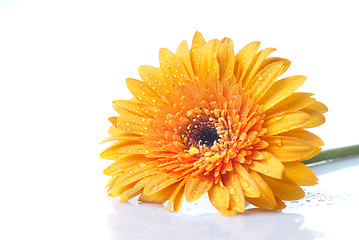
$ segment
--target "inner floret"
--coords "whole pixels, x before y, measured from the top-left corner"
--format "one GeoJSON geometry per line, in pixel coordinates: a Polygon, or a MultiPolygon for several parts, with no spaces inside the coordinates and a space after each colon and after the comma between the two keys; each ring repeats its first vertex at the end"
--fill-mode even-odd
{"type": "Polygon", "coordinates": [[[220,137],[217,132],[217,131],[213,125],[209,122],[199,122],[201,123],[191,126],[189,126],[188,133],[188,145],[191,146],[201,145],[205,145],[209,148],[213,147],[214,142],[218,140],[220,137]]]}

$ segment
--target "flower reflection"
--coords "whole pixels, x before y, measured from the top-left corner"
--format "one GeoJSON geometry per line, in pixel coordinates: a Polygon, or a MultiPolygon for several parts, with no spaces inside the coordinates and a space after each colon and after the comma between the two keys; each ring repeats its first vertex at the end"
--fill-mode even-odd
{"type": "Polygon", "coordinates": [[[253,209],[249,209],[246,213],[229,218],[223,216],[218,214],[201,214],[194,216],[181,213],[174,214],[168,213],[162,205],[146,203],[137,206],[130,203],[119,203],[115,198],[111,200],[115,212],[108,215],[108,225],[111,239],[187,239],[244,239],[249,240],[272,239],[295,239],[308,240],[318,236],[317,232],[305,228],[300,230],[300,228],[304,221],[304,216],[297,214],[286,214],[279,212],[267,212],[263,214],[265,210],[253,209]]]}

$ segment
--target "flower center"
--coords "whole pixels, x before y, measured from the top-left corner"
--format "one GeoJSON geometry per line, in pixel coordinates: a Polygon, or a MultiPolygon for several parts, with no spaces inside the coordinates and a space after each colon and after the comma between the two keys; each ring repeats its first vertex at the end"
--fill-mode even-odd
{"type": "Polygon", "coordinates": [[[217,131],[213,125],[209,122],[202,122],[193,126],[188,129],[188,133],[189,145],[205,145],[209,148],[211,148],[215,141],[217,141],[220,137],[217,132],[217,131]]]}

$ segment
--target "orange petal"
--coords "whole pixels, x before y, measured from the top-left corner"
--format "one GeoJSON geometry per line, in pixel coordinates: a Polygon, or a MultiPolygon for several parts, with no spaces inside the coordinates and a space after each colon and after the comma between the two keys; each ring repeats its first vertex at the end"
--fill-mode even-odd
{"type": "Polygon", "coordinates": [[[314,95],[310,93],[296,92],[295,92],[272,107],[265,112],[266,116],[269,116],[273,114],[284,112],[294,112],[302,109],[308,106],[316,101],[315,99],[310,96],[314,95]]]}
{"type": "Polygon", "coordinates": [[[179,211],[181,204],[183,200],[184,194],[184,185],[186,182],[186,180],[182,180],[177,186],[176,188],[172,193],[167,206],[167,211],[170,211],[173,204],[174,211],[179,211]]]}
{"type": "Polygon", "coordinates": [[[267,129],[266,135],[269,136],[275,135],[295,129],[303,127],[311,121],[311,119],[310,115],[304,112],[298,111],[297,112],[281,113],[274,115],[271,116],[265,119],[265,121],[263,125],[263,127],[267,129]]]}
{"type": "Polygon", "coordinates": [[[262,105],[262,110],[265,111],[292,94],[292,93],[304,83],[307,77],[298,75],[299,76],[293,76],[282,79],[275,82],[266,93],[263,97],[259,103],[260,104],[262,105]]]}
{"type": "Polygon", "coordinates": [[[258,187],[256,183],[246,169],[240,164],[234,161],[233,166],[235,170],[239,176],[239,180],[243,191],[244,196],[249,197],[255,198],[260,196],[260,192],[258,187]]]}
{"type": "Polygon", "coordinates": [[[227,210],[229,207],[229,197],[230,199],[229,193],[226,187],[222,185],[218,182],[212,186],[208,192],[208,195],[211,203],[215,206],[217,210],[221,211],[222,210],[227,210]]]}
{"type": "Polygon", "coordinates": [[[234,210],[238,212],[243,212],[245,208],[245,202],[243,193],[241,185],[238,176],[232,171],[233,172],[228,172],[224,175],[222,176],[224,185],[226,186],[230,195],[229,204],[229,208],[230,210],[234,210]]]}
{"type": "Polygon", "coordinates": [[[190,55],[190,53],[187,42],[186,41],[182,41],[179,46],[176,52],[177,57],[181,60],[182,64],[184,65],[187,72],[190,78],[193,79],[194,74],[193,72],[191,60],[190,55]]]}
{"type": "Polygon", "coordinates": [[[296,184],[290,180],[286,178],[280,180],[265,176],[262,176],[263,179],[268,185],[271,189],[274,194],[274,195],[283,200],[295,200],[303,198],[305,195],[304,191],[296,184]]]}
{"type": "Polygon", "coordinates": [[[258,198],[254,198],[246,197],[246,200],[252,204],[261,208],[268,209],[275,209],[277,205],[277,202],[270,188],[267,184],[257,172],[253,170],[249,172],[252,177],[256,182],[257,186],[258,186],[260,191],[260,195],[258,198]]]}
{"type": "Polygon", "coordinates": [[[264,138],[270,145],[265,149],[272,154],[282,162],[294,161],[299,160],[313,153],[316,148],[312,145],[305,141],[301,139],[291,137],[283,136],[273,136],[269,137],[264,138]]]}
{"type": "Polygon", "coordinates": [[[186,183],[184,191],[185,191],[185,195],[186,199],[188,202],[192,202],[198,199],[210,189],[213,183],[213,177],[208,175],[204,175],[202,176],[190,177],[186,183]]]}
{"type": "Polygon", "coordinates": [[[280,199],[276,197],[276,201],[277,205],[275,209],[273,210],[281,210],[285,208],[286,208],[286,204],[280,199]]]}
{"type": "Polygon", "coordinates": [[[284,167],[285,167],[286,177],[298,185],[303,186],[311,186],[317,184],[318,179],[317,178],[310,168],[301,162],[296,161],[294,162],[289,162],[283,163],[284,167]]]}
{"type": "Polygon", "coordinates": [[[271,176],[271,177],[280,179],[283,178],[284,174],[284,167],[282,163],[276,158],[271,154],[265,152],[266,156],[267,154],[266,159],[257,161],[259,160],[252,161],[252,162],[248,167],[251,169],[261,173],[265,175],[271,176]]]}

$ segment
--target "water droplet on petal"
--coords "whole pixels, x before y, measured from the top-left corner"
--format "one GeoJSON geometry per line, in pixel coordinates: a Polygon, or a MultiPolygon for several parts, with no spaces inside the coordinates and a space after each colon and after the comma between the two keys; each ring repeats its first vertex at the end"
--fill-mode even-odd
{"type": "Polygon", "coordinates": [[[249,184],[247,180],[246,179],[243,183],[243,187],[249,187],[249,184]]]}

